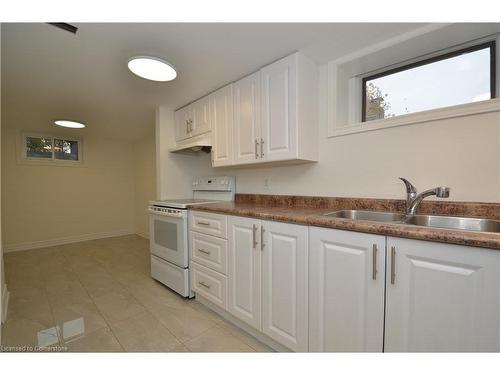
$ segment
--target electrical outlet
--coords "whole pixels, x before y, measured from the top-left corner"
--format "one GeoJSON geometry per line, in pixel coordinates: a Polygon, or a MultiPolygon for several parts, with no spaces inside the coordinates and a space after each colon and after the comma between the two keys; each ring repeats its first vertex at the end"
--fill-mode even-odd
{"type": "Polygon", "coordinates": [[[271,178],[270,176],[266,176],[264,179],[264,189],[270,189],[271,185],[271,178]]]}

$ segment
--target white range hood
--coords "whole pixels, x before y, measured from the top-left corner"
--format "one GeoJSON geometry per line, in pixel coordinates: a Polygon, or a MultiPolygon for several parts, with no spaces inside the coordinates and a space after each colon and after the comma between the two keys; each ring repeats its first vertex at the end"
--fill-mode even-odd
{"type": "Polygon", "coordinates": [[[210,152],[212,146],[211,139],[211,134],[212,133],[209,132],[193,137],[187,139],[176,143],[175,147],[169,148],[169,152],[197,152],[199,151],[210,152]]]}

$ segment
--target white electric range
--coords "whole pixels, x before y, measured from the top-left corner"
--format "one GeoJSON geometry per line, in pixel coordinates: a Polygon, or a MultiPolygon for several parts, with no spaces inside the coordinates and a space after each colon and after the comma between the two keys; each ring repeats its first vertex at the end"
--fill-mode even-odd
{"type": "Polygon", "coordinates": [[[234,200],[235,184],[235,177],[219,176],[217,177],[196,177],[192,183],[192,197],[184,199],[170,199],[155,201],[150,201],[148,208],[150,219],[149,227],[150,233],[151,273],[152,277],[170,288],[185,297],[192,297],[190,285],[188,233],[188,218],[187,211],[188,207],[198,204],[203,204],[234,200]]]}

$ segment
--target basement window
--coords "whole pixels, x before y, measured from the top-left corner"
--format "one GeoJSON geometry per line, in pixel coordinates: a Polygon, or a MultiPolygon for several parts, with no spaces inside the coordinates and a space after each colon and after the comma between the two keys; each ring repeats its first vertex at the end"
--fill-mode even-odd
{"type": "Polygon", "coordinates": [[[496,87],[495,55],[495,40],[470,47],[447,53],[368,76],[362,79],[362,122],[384,119],[417,112],[486,100],[495,98],[496,87]]]}
{"type": "Polygon", "coordinates": [[[81,162],[82,154],[82,150],[81,139],[61,136],[53,136],[41,134],[23,133],[22,136],[22,158],[26,161],[58,163],[65,164],[76,164],[81,162]]]}

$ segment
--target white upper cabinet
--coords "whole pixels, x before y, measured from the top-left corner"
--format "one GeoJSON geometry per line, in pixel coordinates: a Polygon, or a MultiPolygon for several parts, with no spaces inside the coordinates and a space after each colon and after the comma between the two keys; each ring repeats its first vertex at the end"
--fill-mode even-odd
{"type": "Polygon", "coordinates": [[[212,130],[212,165],[216,167],[221,166],[251,164],[285,161],[318,161],[318,67],[310,60],[298,52],[279,60],[244,78],[209,95],[176,112],[176,141],[180,141],[212,130]]]}
{"type": "Polygon", "coordinates": [[[498,251],[462,246],[388,237],[387,256],[385,346],[387,352],[475,352],[500,351],[500,321],[499,306],[500,302],[499,257],[498,251]]]}
{"type": "Polygon", "coordinates": [[[217,167],[231,165],[233,160],[233,93],[232,84],[221,89],[210,95],[210,112],[212,128],[212,166],[217,167]]]}
{"type": "Polygon", "coordinates": [[[234,113],[233,118],[233,143],[234,151],[233,164],[251,164],[257,162],[260,158],[259,140],[260,134],[260,82],[261,73],[257,72],[238,81],[233,84],[233,109],[234,113]]]}
{"type": "Polygon", "coordinates": [[[270,161],[292,159],[297,156],[297,119],[296,96],[297,84],[296,80],[297,76],[297,59],[296,54],[278,61],[266,67],[261,70],[261,136],[259,140],[261,153],[260,157],[265,160],[270,161]]]}
{"type": "Polygon", "coordinates": [[[191,119],[192,123],[191,128],[191,136],[199,135],[207,132],[211,130],[210,114],[209,97],[203,97],[190,105],[191,109],[191,119]]]}
{"type": "Polygon", "coordinates": [[[190,124],[191,114],[190,107],[188,106],[175,111],[175,140],[178,142],[186,139],[190,137],[191,135],[190,127],[191,123],[190,124]]]}
{"type": "Polygon", "coordinates": [[[308,348],[308,227],[304,226],[277,222],[263,221],[261,231],[262,265],[262,331],[278,342],[294,351],[306,352],[308,348]]]}
{"type": "Polygon", "coordinates": [[[260,159],[268,162],[284,160],[303,160],[318,161],[317,149],[318,135],[318,85],[317,68],[315,64],[303,55],[299,53],[295,53],[261,69],[261,125],[259,141],[260,159]]]}
{"type": "Polygon", "coordinates": [[[309,239],[309,352],[383,352],[385,267],[385,236],[314,227],[309,227],[309,239]]]}
{"type": "Polygon", "coordinates": [[[261,331],[261,265],[262,257],[260,245],[260,220],[249,218],[229,216],[228,221],[228,311],[249,325],[261,331]]]}

